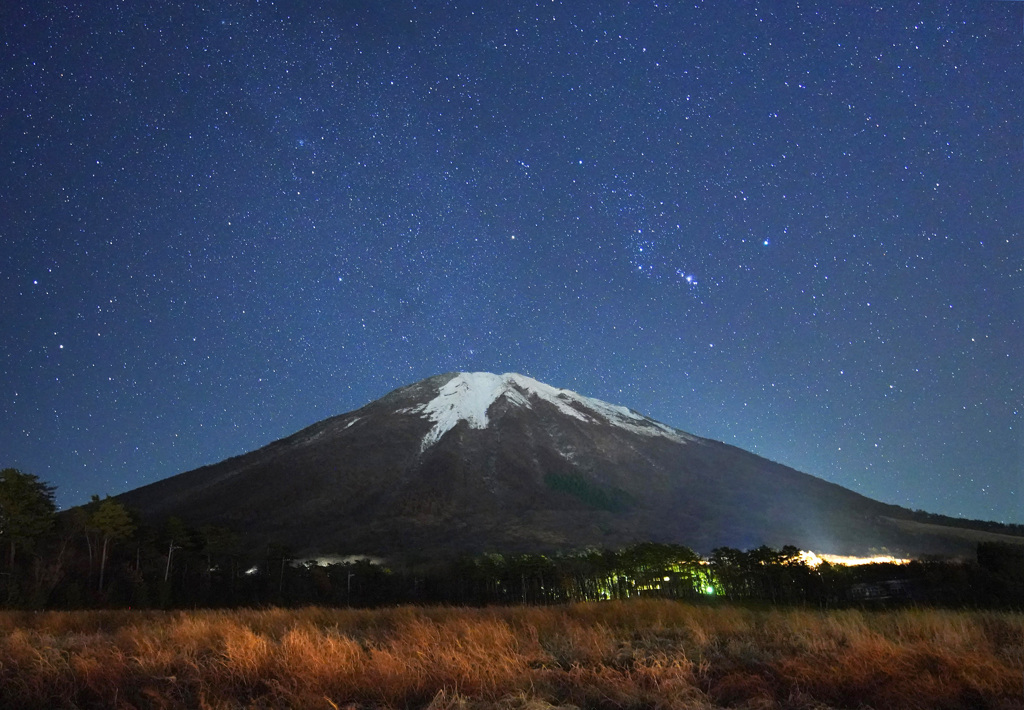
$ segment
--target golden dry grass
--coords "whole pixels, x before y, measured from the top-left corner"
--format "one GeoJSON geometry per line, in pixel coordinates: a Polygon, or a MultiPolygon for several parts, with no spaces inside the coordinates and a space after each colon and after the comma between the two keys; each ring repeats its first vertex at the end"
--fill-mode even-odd
{"type": "Polygon", "coordinates": [[[875,612],[693,606],[669,601],[638,600],[618,603],[480,609],[404,607],[369,611],[320,608],[182,612],[96,612],[0,613],[0,708],[430,708],[434,710],[549,710],[553,707],[606,708],[903,708],[1024,708],[1024,618],[1020,614],[926,610],[875,612]]]}

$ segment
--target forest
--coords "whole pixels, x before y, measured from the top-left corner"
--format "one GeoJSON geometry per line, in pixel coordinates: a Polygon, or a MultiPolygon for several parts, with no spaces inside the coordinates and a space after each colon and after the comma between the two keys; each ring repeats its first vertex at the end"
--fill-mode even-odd
{"type": "Polygon", "coordinates": [[[616,550],[579,550],[548,554],[490,554],[393,566],[360,557],[327,564],[302,558],[284,545],[269,544],[255,555],[232,530],[214,527],[192,528],[176,517],[151,525],[113,498],[94,497],[89,504],[57,513],[53,488],[32,475],[11,468],[0,471],[0,606],[13,609],[90,609],[94,608],[175,609],[321,605],[353,607],[372,607],[411,603],[479,606],[494,604],[554,604],[648,597],[702,602],[716,600],[820,607],[926,605],[952,607],[1015,608],[1024,596],[1024,547],[1002,543],[979,543],[975,559],[917,559],[905,564],[885,563],[854,566],[809,563],[797,548],[715,549],[705,559],[683,545],[647,542],[616,550]]]}

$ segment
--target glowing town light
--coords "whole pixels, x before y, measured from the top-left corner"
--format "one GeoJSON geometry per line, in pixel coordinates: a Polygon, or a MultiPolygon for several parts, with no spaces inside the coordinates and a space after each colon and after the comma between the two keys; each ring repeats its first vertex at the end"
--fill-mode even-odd
{"type": "Polygon", "coordinates": [[[834,565],[847,566],[857,566],[869,564],[879,564],[888,563],[900,565],[910,563],[909,559],[898,558],[888,555],[881,555],[866,557],[846,556],[811,552],[813,551],[800,551],[800,560],[809,567],[815,568],[824,562],[834,565]]]}

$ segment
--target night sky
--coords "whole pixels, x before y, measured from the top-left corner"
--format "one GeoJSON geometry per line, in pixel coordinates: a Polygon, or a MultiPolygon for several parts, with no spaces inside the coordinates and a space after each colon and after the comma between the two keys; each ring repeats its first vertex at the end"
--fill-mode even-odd
{"type": "Polygon", "coordinates": [[[855,2],[379,2],[250,2],[3,2],[0,19],[0,467],[17,467],[57,486],[63,507],[128,489],[251,450],[431,375],[453,370],[515,372],[631,408],[688,432],[725,441],[887,502],[958,516],[1024,523],[1024,381],[1024,3],[987,0],[882,4],[855,2]]]}

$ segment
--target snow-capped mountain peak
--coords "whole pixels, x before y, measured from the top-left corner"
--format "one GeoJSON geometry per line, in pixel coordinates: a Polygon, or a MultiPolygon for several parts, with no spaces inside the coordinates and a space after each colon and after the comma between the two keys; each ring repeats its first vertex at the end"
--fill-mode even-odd
{"type": "Polygon", "coordinates": [[[692,439],[683,433],[641,415],[627,408],[580,395],[569,390],[559,389],[517,373],[496,374],[484,372],[458,373],[441,387],[436,397],[425,404],[409,408],[406,412],[423,414],[435,423],[422,442],[422,450],[426,450],[461,421],[466,421],[471,428],[482,429],[488,426],[488,410],[499,398],[505,398],[510,404],[531,409],[534,400],[540,400],[555,406],[561,413],[584,422],[599,422],[603,420],[616,426],[649,436],[664,436],[683,443],[692,439]]]}
{"type": "MultiPolygon", "coordinates": [[[[310,556],[360,554],[422,562],[462,554],[544,552],[619,547],[647,539],[690,545],[699,550],[789,543],[810,549],[828,540],[827,552],[863,552],[872,547],[898,548],[918,539],[891,522],[910,514],[728,445],[679,432],[628,409],[543,384],[518,374],[444,373],[401,387],[357,410],[326,419],[262,448],[122,494],[120,499],[156,523],[174,514],[194,525],[229,527],[243,534],[253,555],[272,542],[288,545],[310,556]]],[[[974,549],[962,537],[936,538],[934,552],[957,555],[974,549]]]]}

